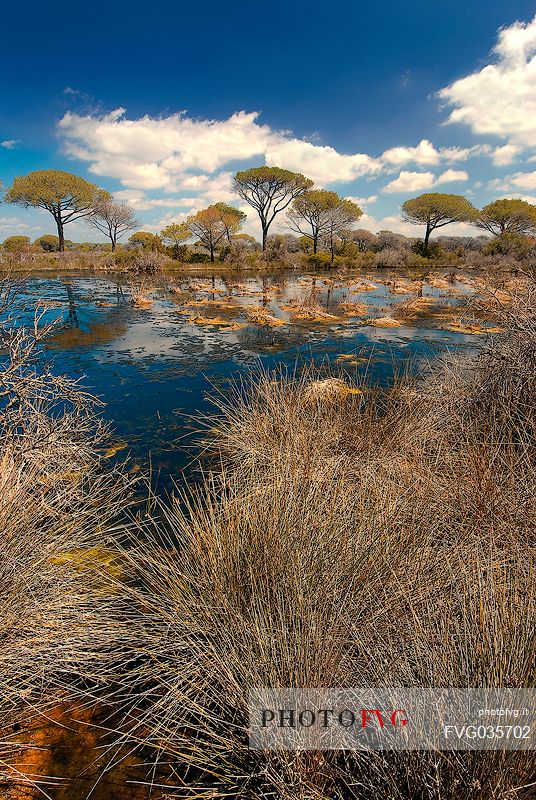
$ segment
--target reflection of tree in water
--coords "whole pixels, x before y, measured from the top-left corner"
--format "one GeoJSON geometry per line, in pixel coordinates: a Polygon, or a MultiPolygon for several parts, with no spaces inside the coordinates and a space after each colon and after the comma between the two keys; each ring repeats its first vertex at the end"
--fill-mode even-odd
{"type": "Polygon", "coordinates": [[[79,326],[77,312],[75,295],[74,293],[72,284],[70,280],[65,278],[60,278],[61,282],[64,286],[67,293],[69,313],[69,321],[72,326],[78,328],[79,326]]]}
{"type": "Polygon", "coordinates": [[[113,341],[126,333],[127,329],[127,325],[123,322],[111,318],[101,321],[90,322],[86,330],[73,326],[65,327],[49,340],[48,345],[52,348],[60,348],[62,349],[81,346],[103,345],[113,341]]]}
{"type": "Polygon", "coordinates": [[[307,342],[310,337],[310,331],[303,327],[286,327],[282,329],[278,329],[254,326],[248,326],[236,332],[238,344],[245,347],[252,348],[259,352],[265,351],[274,352],[280,352],[293,347],[296,347],[307,342]]]}
{"type": "Polygon", "coordinates": [[[128,325],[117,319],[117,308],[127,303],[120,283],[117,279],[115,287],[115,303],[105,303],[111,307],[99,314],[99,319],[85,324],[80,320],[80,299],[76,294],[76,288],[71,280],[65,277],[60,277],[59,281],[66,291],[68,304],[68,313],[65,323],[57,333],[48,340],[48,347],[66,349],[71,347],[99,345],[109,343],[125,333],[128,325]]]}

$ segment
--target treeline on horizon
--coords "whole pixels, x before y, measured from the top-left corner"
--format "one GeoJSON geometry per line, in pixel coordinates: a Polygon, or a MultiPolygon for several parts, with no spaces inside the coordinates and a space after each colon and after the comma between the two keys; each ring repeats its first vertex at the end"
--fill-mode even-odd
{"type": "Polygon", "coordinates": [[[479,209],[461,194],[425,193],[404,202],[401,207],[403,220],[424,228],[422,238],[412,238],[384,230],[376,234],[356,226],[364,212],[358,205],[332,191],[314,188],[313,181],[301,174],[276,167],[263,166],[237,172],[234,178],[234,189],[238,197],[258,214],[262,234],[260,242],[240,230],[247,215],[243,211],[224,202],[218,202],[196,212],[183,221],[170,224],[157,234],[141,230],[134,211],[128,204],[114,200],[111,194],[81,177],[59,170],[35,171],[14,179],[12,186],[4,193],[3,202],[47,210],[53,218],[58,234],[39,236],[32,245],[28,236],[10,236],[3,242],[3,251],[12,254],[73,250],[84,252],[146,251],[164,254],[180,262],[229,261],[242,262],[252,255],[261,253],[269,260],[282,260],[290,253],[304,253],[312,264],[334,264],[337,258],[354,259],[366,265],[390,266],[417,265],[422,261],[435,260],[455,264],[470,253],[473,258],[500,257],[521,260],[536,257],[536,206],[520,199],[508,198],[496,200],[479,209]],[[75,243],[65,238],[65,225],[83,218],[109,240],[109,244],[75,243]],[[431,235],[456,222],[466,222],[485,232],[474,237],[440,236],[431,242],[431,235]],[[289,233],[271,235],[270,230],[275,219],[283,213],[289,233]],[[118,241],[130,232],[127,245],[118,241]]]}

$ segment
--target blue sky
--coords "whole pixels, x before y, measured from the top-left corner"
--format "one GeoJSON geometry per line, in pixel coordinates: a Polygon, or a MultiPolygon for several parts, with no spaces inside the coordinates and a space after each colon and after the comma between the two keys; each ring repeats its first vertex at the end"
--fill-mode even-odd
{"type": "MultiPolygon", "coordinates": [[[[236,167],[268,163],[298,170],[347,197],[358,198],[364,208],[363,227],[415,233],[399,220],[399,206],[407,197],[430,190],[464,193],[479,205],[501,196],[536,197],[536,5],[525,0],[450,1],[440,6],[419,0],[378,4],[337,0],[330,4],[311,2],[231,3],[195,3],[160,2],[152,6],[98,1],[91,4],[27,3],[11,7],[2,42],[3,70],[0,112],[0,176],[7,186],[16,175],[38,168],[64,168],[87,177],[133,205],[144,228],[152,231],[214,201],[238,202],[229,189],[236,167]]],[[[15,232],[34,236],[54,230],[48,214],[0,205],[0,240],[15,232]]],[[[68,238],[98,240],[96,232],[79,222],[68,228],[68,238]]],[[[246,230],[258,235],[255,217],[250,214],[246,230]]]]}

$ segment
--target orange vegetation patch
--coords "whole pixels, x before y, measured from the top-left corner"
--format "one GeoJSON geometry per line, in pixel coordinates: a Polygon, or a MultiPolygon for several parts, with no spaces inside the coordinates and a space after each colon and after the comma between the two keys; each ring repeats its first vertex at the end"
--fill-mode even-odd
{"type": "Polygon", "coordinates": [[[409,283],[398,281],[394,281],[394,283],[388,287],[392,294],[409,294],[413,293],[418,290],[419,286],[414,285],[409,283]]]}
{"type": "Polygon", "coordinates": [[[458,322],[452,322],[445,327],[445,329],[454,332],[475,335],[481,335],[503,333],[505,330],[499,327],[485,326],[476,322],[472,323],[458,322]]]}
{"type": "Polygon", "coordinates": [[[426,296],[409,299],[399,304],[396,308],[393,313],[396,318],[403,319],[413,319],[424,312],[429,313],[430,307],[437,302],[436,298],[426,296]]]}
{"type": "Polygon", "coordinates": [[[357,356],[354,354],[340,354],[336,359],[336,363],[342,363],[354,366],[360,365],[368,362],[370,360],[365,357],[357,356]]]}
{"type": "Polygon", "coordinates": [[[337,316],[324,311],[320,308],[311,308],[298,308],[292,311],[294,318],[297,319],[312,322],[331,322],[338,319],[337,316]]]}
{"type": "Polygon", "coordinates": [[[388,316],[382,316],[384,317],[371,318],[365,321],[365,325],[370,325],[376,327],[399,327],[402,323],[392,317],[388,316]]]}
{"type": "Polygon", "coordinates": [[[378,285],[374,283],[367,281],[363,280],[353,284],[349,287],[352,293],[358,293],[372,291],[376,290],[378,287],[378,285]]]}
{"type": "Polygon", "coordinates": [[[199,325],[209,325],[220,326],[228,330],[236,330],[246,327],[245,323],[232,322],[222,317],[217,316],[213,317],[205,317],[198,315],[199,316],[190,317],[188,320],[189,323],[199,325]]]}
{"type": "Polygon", "coordinates": [[[363,393],[361,389],[350,386],[343,380],[338,378],[331,378],[312,382],[303,390],[302,399],[306,405],[311,405],[319,402],[326,403],[334,403],[346,400],[350,395],[359,395],[363,393]]]}
{"type": "Polygon", "coordinates": [[[187,288],[189,292],[195,293],[200,292],[206,292],[211,291],[213,287],[211,283],[206,281],[204,282],[193,282],[189,284],[187,288]]]}
{"type": "MultiPolygon", "coordinates": [[[[64,702],[45,714],[41,715],[28,724],[27,729],[16,735],[20,745],[10,764],[7,779],[0,788],[0,797],[4,800],[32,800],[49,796],[55,800],[85,800],[90,797],[94,800],[159,800],[165,796],[164,790],[147,787],[147,770],[133,753],[125,751],[117,756],[113,765],[102,733],[98,726],[100,712],[64,702]]],[[[167,776],[157,781],[161,785],[166,784],[167,776]]]]}
{"type": "Polygon", "coordinates": [[[153,304],[153,300],[145,295],[133,295],[131,303],[134,308],[142,309],[146,309],[151,308],[153,304]]]}
{"type": "Polygon", "coordinates": [[[435,288],[444,289],[448,289],[451,285],[446,279],[442,278],[433,278],[428,281],[429,285],[435,288]]]}
{"type": "Polygon", "coordinates": [[[262,326],[275,327],[282,326],[288,324],[287,321],[276,317],[269,313],[265,308],[258,306],[254,306],[247,310],[247,318],[249,322],[262,326]]]}
{"type": "Polygon", "coordinates": [[[234,307],[232,301],[229,299],[210,299],[206,299],[196,300],[191,300],[184,303],[184,306],[189,308],[192,307],[209,307],[218,308],[226,310],[232,309],[234,307]]]}
{"type": "Polygon", "coordinates": [[[351,302],[347,301],[339,304],[339,308],[348,316],[361,316],[365,315],[368,311],[368,305],[364,303],[355,302],[351,302]]]}

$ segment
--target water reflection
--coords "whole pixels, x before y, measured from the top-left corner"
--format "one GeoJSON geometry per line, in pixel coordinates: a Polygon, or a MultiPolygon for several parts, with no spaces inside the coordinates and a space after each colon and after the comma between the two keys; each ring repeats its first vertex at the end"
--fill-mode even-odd
{"type": "Polygon", "coordinates": [[[154,281],[150,286],[138,285],[134,291],[149,294],[152,302],[146,307],[132,305],[133,289],[123,276],[64,275],[28,278],[18,301],[21,320],[29,321],[36,305],[46,306],[46,319],[59,318],[59,328],[48,344],[58,370],[83,378],[83,383],[106,402],[106,414],[113,422],[119,438],[129,443],[132,468],[146,467],[149,462],[162,476],[162,486],[178,475],[190,458],[183,448],[192,432],[191,416],[208,410],[206,395],[214,384],[220,385],[255,366],[294,365],[297,359],[321,362],[326,358],[351,373],[364,368],[378,380],[388,382],[398,364],[410,360],[414,366],[443,350],[474,347],[477,337],[448,330],[448,322],[475,288],[473,279],[425,281],[382,274],[342,277],[292,274],[257,277],[226,275],[154,281]],[[372,322],[388,319],[394,327],[376,327],[372,322]]]}

